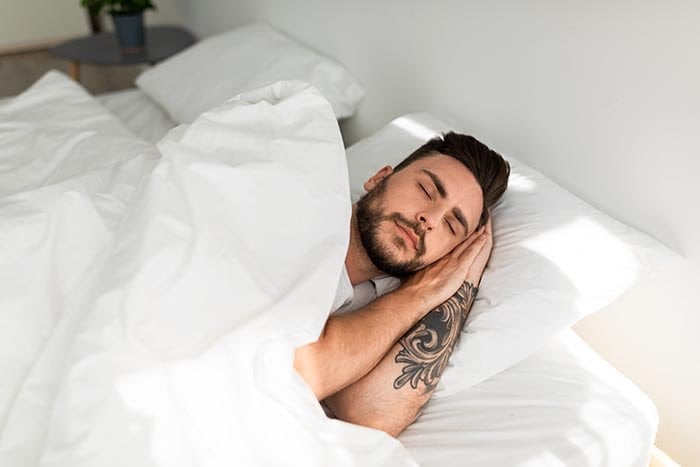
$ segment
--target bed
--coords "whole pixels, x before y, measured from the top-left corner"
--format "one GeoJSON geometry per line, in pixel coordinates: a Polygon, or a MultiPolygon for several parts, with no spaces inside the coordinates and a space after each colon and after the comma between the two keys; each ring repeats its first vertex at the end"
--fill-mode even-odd
{"type": "MultiPolygon", "coordinates": [[[[436,399],[429,404],[420,419],[399,437],[421,466],[476,465],[485,467],[526,466],[647,466],[650,448],[653,444],[658,424],[658,416],[655,406],[643,392],[602,358],[571,330],[567,330],[547,343],[537,353],[476,386],[436,399]]],[[[138,88],[96,96],[101,103],[129,126],[139,137],[155,142],[175,125],[157,105],[138,88]]]]}
{"type": "MultiPolygon", "coordinates": [[[[345,465],[368,465],[365,459],[374,459],[375,465],[409,465],[414,461],[423,466],[463,465],[498,466],[647,466],[659,419],[654,405],[639,389],[593,351],[568,327],[575,321],[572,317],[548,330],[552,335],[528,345],[521,357],[503,356],[488,372],[482,368],[475,371],[457,355],[446,374],[446,379],[420,418],[398,438],[403,446],[384,447],[388,441],[377,434],[360,439],[351,452],[365,451],[364,457],[350,458],[345,454],[340,456],[345,465]],[[382,449],[372,450],[376,439],[382,440],[382,449]],[[400,452],[405,447],[410,455],[400,452]]],[[[139,138],[152,143],[158,142],[178,124],[173,112],[163,108],[141,89],[135,88],[97,96],[97,101],[139,138]]],[[[21,444],[13,434],[0,441],[0,461],[24,460],[15,465],[33,465],[16,446],[21,444]]],[[[479,347],[479,325],[486,315],[476,311],[472,328],[478,332],[463,337],[462,351],[478,354],[485,351],[479,347]]],[[[54,452],[54,457],[42,458],[42,465],[64,465],[60,450],[54,452]]],[[[411,127],[426,120],[405,118],[398,123],[401,128],[411,127]]],[[[353,190],[353,177],[362,171],[353,170],[351,147],[348,153],[351,171],[349,189],[353,190]]],[[[327,453],[311,459],[320,466],[334,457],[327,453]]],[[[43,348],[53,337],[50,333],[41,337],[36,349],[43,348]]],[[[494,300],[486,289],[481,308],[494,300]]],[[[159,462],[173,461],[172,456],[153,456],[159,462]]],[[[337,438],[321,440],[332,450],[337,438]]],[[[168,349],[169,342],[157,342],[158,349],[168,349]]],[[[609,301],[620,291],[609,291],[605,299],[609,301]]],[[[376,141],[371,144],[383,152],[387,152],[376,141]]],[[[334,116],[340,119],[337,106],[333,106],[334,116]]],[[[206,465],[219,465],[220,457],[206,465]]],[[[596,308],[601,303],[594,301],[588,308],[596,308]]],[[[353,89],[353,96],[362,95],[353,89]]]]}

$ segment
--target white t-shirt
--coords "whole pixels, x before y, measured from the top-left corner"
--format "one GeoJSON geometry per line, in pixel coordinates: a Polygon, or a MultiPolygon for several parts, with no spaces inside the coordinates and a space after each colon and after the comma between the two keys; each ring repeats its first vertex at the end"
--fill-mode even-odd
{"type": "Polygon", "coordinates": [[[400,279],[390,276],[383,276],[363,282],[354,286],[351,283],[346,268],[343,267],[340,277],[332,309],[332,314],[340,314],[354,311],[367,305],[378,297],[394,290],[400,285],[400,279]]]}

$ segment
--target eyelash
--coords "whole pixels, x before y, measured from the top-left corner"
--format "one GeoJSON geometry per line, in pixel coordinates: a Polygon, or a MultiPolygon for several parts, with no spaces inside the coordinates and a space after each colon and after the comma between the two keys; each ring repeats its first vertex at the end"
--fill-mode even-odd
{"type": "Polygon", "coordinates": [[[432,198],[429,193],[422,184],[419,183],[419,186],[425,194],[428,199],[432,201],[432,198]]]}
{"type": "Polygon", "coordinates": [[[447,224],[450,230],[453,235],[456,235],[456,231],[454,229],[448,219],[445,219],[445,221],[447,224]]]}

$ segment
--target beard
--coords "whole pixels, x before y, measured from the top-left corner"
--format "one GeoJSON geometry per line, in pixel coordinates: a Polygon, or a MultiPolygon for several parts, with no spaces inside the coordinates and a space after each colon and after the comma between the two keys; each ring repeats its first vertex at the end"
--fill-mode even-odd
{"type": "MultiPolygon", "coordinates": [[[[381,271],[394,277],[405,277],[422,268],[426,265],[422,257],[425,253],[425,234],[418,222],[411,221],[398,213],[384,213],[383,202],[389,176],[381,181],[373,190],[367,193],[357,202],[356,217],[360,240],[371,262],[381,271]],[[380,235],[380,227],[383,221],[394,222],[405,228],[410,229],[418,236],[415,257],[405,260],[398,259],[392,251],[389,242],[382,242],[380,235]]],[[[390,243],[401,249],[408,249],[406,242],[403,238],[397,235],[390,243]]]]}

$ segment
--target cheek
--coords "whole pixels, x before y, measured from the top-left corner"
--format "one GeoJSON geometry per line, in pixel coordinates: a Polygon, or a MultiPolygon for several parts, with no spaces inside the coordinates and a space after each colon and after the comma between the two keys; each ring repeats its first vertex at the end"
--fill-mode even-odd
{"type": "Polygon", "coordinates": [[[427,202],[423,195],[410,187],[403,188],[389,191],[383,201],[383,206],[385,213],[398,213],[407,219],[414,221],[416,218],[416,213],[427,208],[427,202]]]}
{"type": "Polygon", "coordinates": [[[461,241],[450,233],[448,234],[437,234],[434,236],[427,235],[426,240],[426,252],[425,256],[428,261],[435,261],[443,257],[454,249],[461,241]]]}

